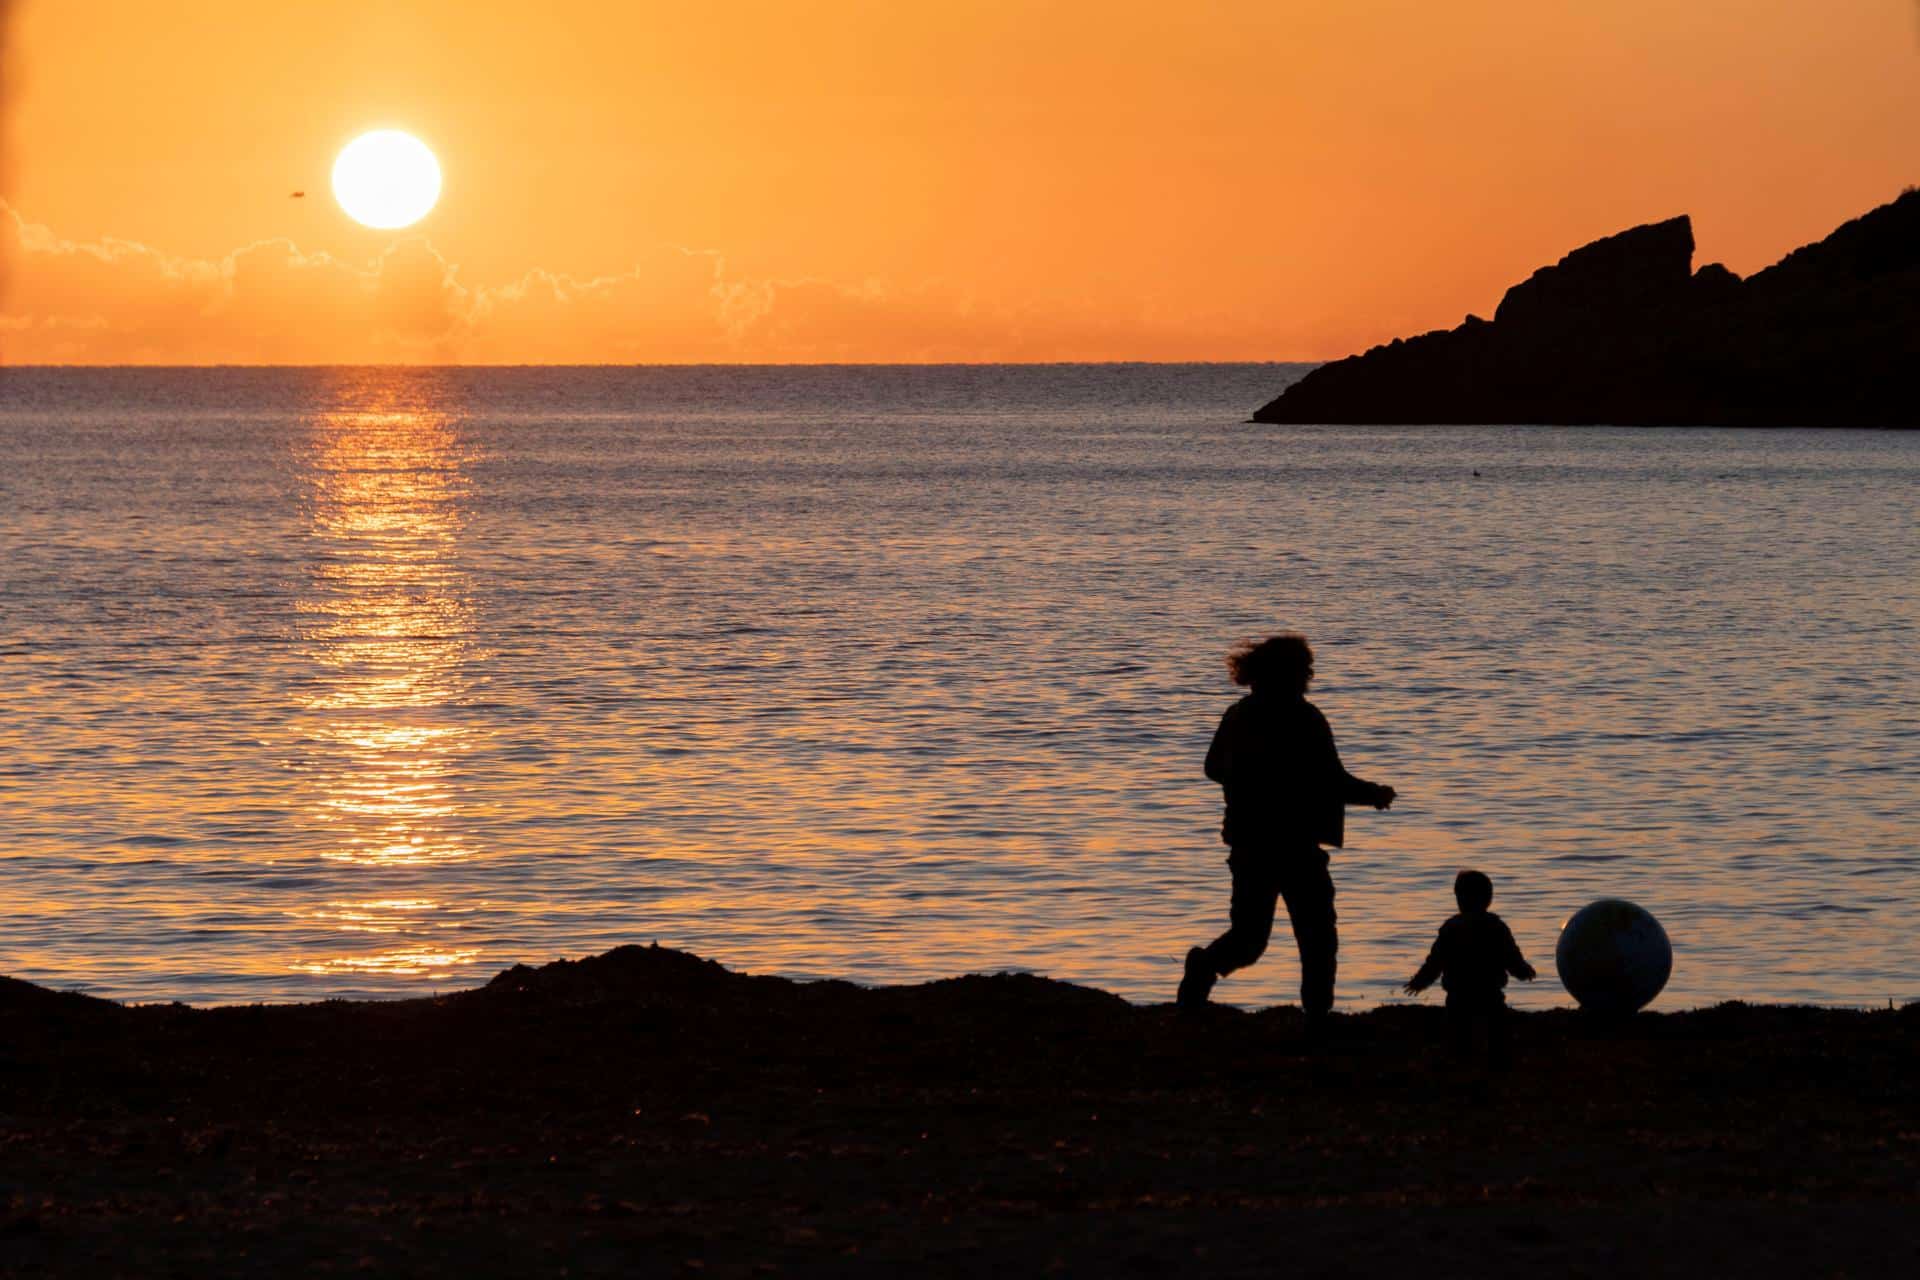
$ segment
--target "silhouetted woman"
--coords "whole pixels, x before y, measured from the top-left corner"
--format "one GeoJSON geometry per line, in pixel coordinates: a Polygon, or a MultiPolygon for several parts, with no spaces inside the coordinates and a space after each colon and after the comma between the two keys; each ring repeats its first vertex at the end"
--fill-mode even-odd
{"type": "Polygon", "coordinates": [[[1224,786],[1226,808],[1221,837],[1232,850],[1227,861],[1232,873],[1231,928],[1209,945],[1190,949],[1176,1000],[1184,1010],[1203,1007],[1217,978],[1254,963],[1268,946],[1278,900],[1284,898],[1301,959],[1301,1002],[1311,1024],[1317,1024],[1332,1007],[1338,943],[1333,888],[1325,845],[1344,845],[1344,805],[1361,804],[1388,809],[1396,794],[1393,788],[1355,778],[1342,767],[1327,719],[1304,696],[1313,674],[1313,654],[1304,636],[1286,633],[1236,648],[1227,659],[1233,681],[1251,690],[1225,712],[1205,761],[1206,776],[1224,786]]]}

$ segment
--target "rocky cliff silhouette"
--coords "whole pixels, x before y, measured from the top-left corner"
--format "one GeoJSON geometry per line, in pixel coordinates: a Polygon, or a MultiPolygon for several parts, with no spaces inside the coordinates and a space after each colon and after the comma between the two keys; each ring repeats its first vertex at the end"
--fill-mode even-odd
{"type": "Polygon", "coordinates": [[[1745,280],[1718,263],[1692,271],[1693,235],[1687,216],[1642,226],[1587,244],[1508,290],[1490,322],[1472,314],[1459,327],[1396,341],[1318,368],[1254,413],[1253,421],[1269,423],[1475,423],[1879,427],[1920,427],[1920,188],[1911,190],[1745,280]]]}

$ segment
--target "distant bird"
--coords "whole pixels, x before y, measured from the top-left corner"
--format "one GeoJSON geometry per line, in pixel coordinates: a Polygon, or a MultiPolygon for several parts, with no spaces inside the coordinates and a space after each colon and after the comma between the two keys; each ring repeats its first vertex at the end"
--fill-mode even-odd
{"type": "Polygon", "coordinates": [[[291,193],[291,198],[297,199],[304,198],[305,194],[304,190],[296,190],[291,193]]]}

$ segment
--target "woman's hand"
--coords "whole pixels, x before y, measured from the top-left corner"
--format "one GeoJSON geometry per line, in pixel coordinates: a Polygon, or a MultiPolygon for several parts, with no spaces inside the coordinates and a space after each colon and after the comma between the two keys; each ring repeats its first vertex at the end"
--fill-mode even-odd
{"type": "Polygon", "coordinates": [[[1372,804],[1378,810],[1388,810],[1396,797],[1397,793],[1393,787],[1382,784],[1375,784],[1372,804]]]}

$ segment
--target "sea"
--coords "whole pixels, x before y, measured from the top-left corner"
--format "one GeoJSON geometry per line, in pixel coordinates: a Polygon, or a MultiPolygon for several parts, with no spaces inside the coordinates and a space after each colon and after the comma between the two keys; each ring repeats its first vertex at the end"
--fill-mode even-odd
{"type": "MultiPolygon", "coordinates": [[[[0,370],[0,974],[126,1001],[220,1004],[425,995],[481,985],[503,968],[659,942],[752,973],[886,985],[1013,969],[1096,986],[1143,1004],[1170,1000],[1185,950],[1225,928],[1228,896],[1219,789],[1200,770],[1211,733],[1235,694],[1222,659],[1242,639],[1298,630],[1318,653],[1314,689],[1350,771],[1398,789],[1391,811],[1353,810],[1333,865],[1341,927],[1340,1008],[1391,1003],[1451,911],[1455,871],[1479,867],[1540,980],[1511,992],[1522,1008],[1568,1004],[1553,964],[1560,924],[1595,898],[1626,897],[1660,919],[1675,953],[1660,1009],[1736,1000],[1870,1006],[1920,999],[1920,432],[1252,425],[1247,416],[1307,365],[145,369],[0,370]]],[[[1283,922],[1265,960],[1220,984],[1215,998],[1249,1007],[1294,1001],[1299,969],[1283,922]]]]}

